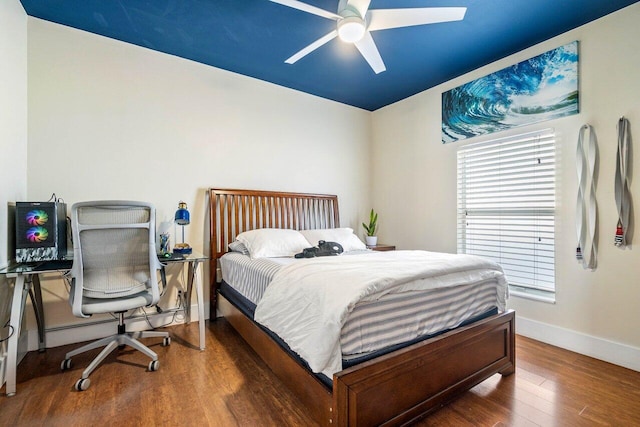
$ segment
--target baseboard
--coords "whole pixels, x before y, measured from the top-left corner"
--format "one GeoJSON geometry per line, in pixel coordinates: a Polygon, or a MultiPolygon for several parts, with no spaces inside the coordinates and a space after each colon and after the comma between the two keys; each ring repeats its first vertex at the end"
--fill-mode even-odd
{"type": "MultiPolygon", "coordinates": [[[[46,346],[48,348],[94,340],[114,334],[116,329],[117,319],[97,322],[90,322],[83,324],[77,324],[47,329],[46,334],[46,346]]],[[[176,325],[184,323],[184,314],[180,310],[174,318],[174,311],[166,310],[162,313],[154,313],[150,318],[151,324],[155,327],[160,327],[176,325]]],[[[127,331],[139,331],[151,329],[143,316],[126,319],[127,331]]],[[[28,351],[38,350],[38,333],[36,329],[28,330],[28,351]]],[[[191,306],[191,322],[195,322],[199,321],[197,304],[191,306]]]]}
{"type": "Polygon", "coordinates": [[[574,331],[556,326],[517,316],[516,321],[516,333],[524,336],[581,354],[585,355],[640,372],[640,348],[635,347],[584,334],[574,331]]]}
{"type": "Polygon", "coordinates": [[[0,388],[4,385],[6,378],[6,371],[7,355],[5,342],[1,342],[3,343],[0,343],[0,388]]]}
{"type": "MultiPolygon", "coordinates": [[[[640,348],[633,347],[537,321],[517,316],[516,321],[516,333],[549,344],[634,370],[640,372],[640,348]]],[[[61,329],[47,332],[47,347],[54,347],[82,342],[97,339],[112,334],[115,321],[107,323],[76,325],[71,329],[61,329]]],[[[154,314],[152,325],[177,324],[183,324],[183,319],[178,317],[172,322],[173,312],[154,314]]],[[[127,321],[128,330],[143,330],[150,329],[144,318],[135,318],[127,321]]],[[[28,335],[28,351],[38,350],[38,339],[37,330],[29,330],[28,335]]],[[[0,351],[0,387],[4,382],[6,356],[5,352],[0,351]]],[[[191,307],[192,322],[196,322],[198,318],[197,304],[191,307]]]]}

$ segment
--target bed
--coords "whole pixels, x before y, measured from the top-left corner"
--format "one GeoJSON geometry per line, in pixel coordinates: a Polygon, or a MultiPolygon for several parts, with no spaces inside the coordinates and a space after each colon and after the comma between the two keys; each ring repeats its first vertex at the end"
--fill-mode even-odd
{"type": "Polygon", "coordinates": [[[210,189],[209,193],[211,272],[211,313],[219,312],[230,323],[268,365],[299,398],[320,425],[401,425],[410,423],[437,409],[460,394],[494,374],[511,375],[515,370],[515,317],[513,311],[501,311],[460,327],[388,352],[334,373],[329,383],[309,370],[307,365],[285,348],[279,339],[252,319],[240,305],[219,294],[220,283],[216,280],[220,257],[229,251],[229,246],[239,234],[251,230],[268,228],[298,230],[339,228],[338,197],[331,195],[244,190],[210,189]]]}

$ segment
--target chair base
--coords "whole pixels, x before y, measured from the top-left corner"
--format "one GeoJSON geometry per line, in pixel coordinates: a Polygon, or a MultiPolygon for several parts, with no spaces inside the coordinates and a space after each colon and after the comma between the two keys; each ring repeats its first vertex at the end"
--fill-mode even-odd
{"type": "Polygon", "coordinates": [[[81,378],[76,383],[75,389],[79,391],[86,390],[90,383],[88,377],[110,353],[118,347],[127,345],[143,353],[152,359],[149,365],[149,371],[154,371],[158,369],[159,365],[157,354],[138,340],[139,338],[160,337],[164,338],[163,342],[163,346],[170,345],[170,337],[168,332],[147,331],[131,332],[124,332],[124,313],[117,313],[119,316],[118,333],[98,340],[90,343],[66,353],[65,358],[61,365],[61,369],[64,370],[71,368],[71,357],[101,347],[105,347],[93,360],[83,372],[81,378]]]}

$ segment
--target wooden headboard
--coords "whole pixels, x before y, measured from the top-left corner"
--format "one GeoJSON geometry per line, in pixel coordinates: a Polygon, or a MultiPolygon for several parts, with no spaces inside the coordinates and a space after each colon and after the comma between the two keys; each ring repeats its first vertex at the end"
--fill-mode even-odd
{"type": "Polygon", "coordinates": [[[300,230],[304,229],[339,228],[339,214],[337,196],[333,195],[284,192],[249,190],[209,189],[210,215],[210,255],[211,299],[213,304],[215,300],[217,260],[228,251],[228,244],[234,241],[237,235],[245,231],[260,228],[279,228],[300,230]]]}

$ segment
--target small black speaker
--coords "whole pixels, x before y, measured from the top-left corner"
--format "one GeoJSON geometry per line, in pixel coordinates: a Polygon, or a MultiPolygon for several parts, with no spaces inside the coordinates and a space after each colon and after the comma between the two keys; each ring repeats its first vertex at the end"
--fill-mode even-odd
{"type": "Polygon", "coordinates": [[[67,237],[66,204],[58,202],[15,202],[15,256],[16,262],[30,262],[56,260],[64,259],[67,254],[67,237]]]}

